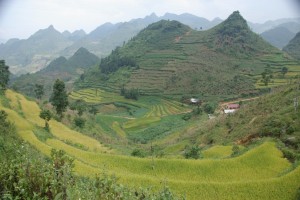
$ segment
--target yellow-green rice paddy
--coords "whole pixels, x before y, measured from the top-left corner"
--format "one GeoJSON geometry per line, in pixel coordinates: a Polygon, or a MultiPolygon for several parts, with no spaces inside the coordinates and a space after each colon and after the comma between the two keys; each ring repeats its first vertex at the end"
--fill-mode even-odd
{"type": "MultiPolygon", "coordinates": [[[[232,150],[232,146],[216,146],[204,151],[204,156],[208,159],[196,160],[154,158],[156,159],[140,158],[110,154],[108,149],[102,145],[96,140],[70,129],[64,125],[54,120],[50,120],[50,127],[54,138],[48,139],[44,142],[41,141],[34,135],[33,130],[35,126],[43,126],[44,122],[39,117],[40,110],[38,106],[35,102],[27,100],[24,96],[8,90],[6,94],[10,100],[11,108],[6,108],[0,104],[0,109],[5,110],[8,114],[9,120],[15,123],[19,136],[47,156],[49,156],[51,148],[62,149],[69,155],[75,158],[75,172],[79,175],[93,177],[96,173],[100,173],[104,170],[119,177],[121,183],[127,184],[134,187],[144,186],[158,188],[162,187],[162,183],[166,182],[175,193],[185,195],[189,199],[275,199],[286,200],[295,198],[297,191],[300,186],[300,166],[292,170],[292,164],[284,158],[281,151],[277,149],[273,142],[267,142],[235,158],[224,158],[231,154],[232,150]],[[83,150],[67,144],[66,140],[86,146],[87,150],[83,150]]],[[[124,137],[124,133],[119,123],[114,122],[112,128],[117,132],[120,137],[124,137]]],[[[141,125],[137,121],[133,122],[129,121],[124,128],[134,128],[136,124],[141,125]]],[[[158,108],[160,113],[168,113],[166,109],[158,108]]],[[[160,116],[147,116],[156,120],[160,116]]]]}

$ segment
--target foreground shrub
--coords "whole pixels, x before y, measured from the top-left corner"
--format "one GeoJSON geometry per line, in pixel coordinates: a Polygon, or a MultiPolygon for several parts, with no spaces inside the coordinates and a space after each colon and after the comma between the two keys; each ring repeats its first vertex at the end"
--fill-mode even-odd
{"type": "Polygon", "coordinates": [[[162,190],[156,193],[149,189],[139,188],[135,189],[127,187],[119,183],[117,177],[109,175],[105,173],[99,174],[94,178],[85,178],[75,176],[72,170],[74,166],[72,158],[66,155],[64,151],[60,150],[58,151],[53,149],[51,152],[51,162],[49,162],[38,154],[35,150],[30,149],[29,145],[23,143],[17,150],[17,154],[14,159],[6,160],[2,160],[0,163],[0,199],[13,199],[48,200],[57,199],[62,200],[70,199],[109,200],[113,200],[117,199],[122,200],[140,200],[145,199],[162,200],[185,199],[176,197],[165,185],[162,190]],[[32,156],[33,151],[35,155],[32,156]]]}
{"type": "Polygon", "coordinates": [[[197,159],[201,158],[200,151],[201,150],[199,146],[193,145],[195,146],[190,147],[188,146],[185,148],[184,157],[188,159],[193,158],[193,159],[197,159]]]}

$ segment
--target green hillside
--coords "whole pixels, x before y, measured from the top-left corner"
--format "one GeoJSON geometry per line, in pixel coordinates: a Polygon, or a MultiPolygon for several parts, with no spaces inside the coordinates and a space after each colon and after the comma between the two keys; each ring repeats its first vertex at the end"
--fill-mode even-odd
{"type": "Polygon", "coordinates": [[[73,56],[68,59],[62,56],[53,60],[47,67],[38,72],[31,74],[22,75],[19,77],[14,78],[11,82],[11,86],[15,89],[25,94],[30,96],[34,96],[34,92],[35,84],[43,85],[47,96],[52,90],[52,85],[56,79],[60,79],[67,82],[69,89],[73,87],[74,81],[80,77],[86,69],[90,67],[99,63],[99,58],[84,48],[79,48],[73,56]]]}
{"type": "Polygon", "coordinates": [[[274,46],[280,49],[281,49],[286,46],[291,39],[296,35],[287,28],[282,26],[280,26],[264,32],[261,35],[264,39],[274,46]]]}
{"type": "MultiPolygon", "coordinates": [[[[181,135],[175,133],[170,135],[167,140],[162,140],[158,143],[163,146],[171,143],[175,145],[174,141],[180,141],[184,144],[184,141],[192,141],[200,146],[229,144],[246,145],[258,142],[269,137],[275,138],[278,143],[278,145],[284,152],[286,157],[293,161],[300,159],[300,151],[299,147],[300,139],[300,117],[299,106],[295,109],[295,98],[299,98],[299,84],[297,81],[296,83],[275,89],[269,94],[248,102],[243,103],[240,109],[235,113],[231,115],[225,115],[221,113],[225,106],[220,106],[216,113],[217,117],[204,122],[200,125],[196,125],[189,126],[190,130],[181,135]]],[[[216,157],[224,157],[228,156],[228,148],[221,148],[220,152],[216,149],[211,153],[204,151],[204,155],[216,155],[216,157]]],[[[243,148],[238,148],[239,153],[243,151],[243,148]]]]}
{"type": "MultiPolygon", "coordinates": [[[[274,142],[266,142],[257,146],[236,158],[220,159],[184,160],[183,159],[145,158],[135,158],[126,156],[114,155],[114,151],[112,151],[97,141],[67,127],[59,122],[52,120],[50,121],[51,135],[41,140],[41,133],[38,133],[34,130],[44,125],[44,121],[38,117],[40,109],[36,103],[28,100],[23,96],[11,91],[7,91],[6,100],[1,102],[0,109],[5,111],[8,115],[8,120],[15,122],[16,129],[18,136],[33,146],[39,151],[46,156],[50,156],[50,152],[52,148],[61,149],[74,159],[75,168],[74,169],[77,175],[90,177],[104,169],[107,173],[116,175],[121,183],[135,187],[143,186],[148,187],[159,188],[162,182],[167,182],[167,184],[175,193],[184,195],[189,199],[291,199],[295,198],[299,186],[299,177],[300,179],[299,167],[295,167],[286,159],[282,157],[282,152],[276,148],[274,142]]],[[[67,196],[73,192],[70,190],[67,196]]]]}
{"type": "Polygon", "coordinates": [[[127,88],[138,88],[142,94],[153,95],[173,95],[171,96],[193,95],[200,96],[204,98],[217,97],[222,99],[236,97],[242,95],[253,95],[259,92],[255,85],[256,82],[261,79],[260,75],[267,67],[273,72],[279,72],[283,66],[289,67],[298,64],[294,61],[287,58],[282,52],[268,44],[261,38],[250,30],[247,24],[237,10],[226,20],[212,29],[205,31],[196,31],[176,21],[161,21],[150,25],[125,45],[114,50],[111,55],[102,60],[99,68],[96,67],[85,73],[84,78],[76,83],[78,88],[98,87],[98,88],[113,92],[118,92],[123,85],[127,88]]]}
{"type": "Polygon", "coordinates": [[[283,48],[283,50],[295,58],[299,60],[300,60],[300,32],[298,33],[297,33],[295,37],[289,42],[287,46],[283,48]]]}

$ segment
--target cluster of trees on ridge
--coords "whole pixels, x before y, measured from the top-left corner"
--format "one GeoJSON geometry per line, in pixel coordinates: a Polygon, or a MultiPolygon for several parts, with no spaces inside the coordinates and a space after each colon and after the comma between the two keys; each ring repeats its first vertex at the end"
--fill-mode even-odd
{"type": "Polygon", "coordinates": [[[100,68],[101,72],[105,74],[108,74],[117,71],[119,68],[124,67],[131,67],[138,68],[138,66],[135,59],[133,57],[125,56],[121,56],[120,51],[120,47],[117,47],[116,49],[112,51],[110,55],[106,57],[101,59],[100,68]]]}

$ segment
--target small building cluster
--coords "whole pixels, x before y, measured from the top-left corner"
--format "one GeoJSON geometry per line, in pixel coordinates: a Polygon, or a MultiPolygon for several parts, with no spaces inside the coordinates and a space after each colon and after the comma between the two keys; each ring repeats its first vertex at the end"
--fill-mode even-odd
{"type": "Polygon", "coordinates": [[[240,108],[240,105],[238,104],[228,104],[224,110],[224,113],[227,114],[233,113],[240,108]]]}

